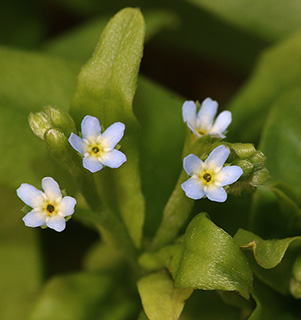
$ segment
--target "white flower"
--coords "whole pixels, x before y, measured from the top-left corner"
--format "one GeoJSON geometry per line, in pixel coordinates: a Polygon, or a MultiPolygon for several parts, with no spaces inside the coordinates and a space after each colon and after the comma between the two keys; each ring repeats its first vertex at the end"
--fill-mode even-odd
{"type": "Polygon", "coordinates": [[[72,147],[84,157],[83,162],[83,166],[91,172],[93,173],[99,171],[105,166],[113,168],[118,168],[127,160],[125,155],[121,152],[115,149],[114,148],[123,136],[125,128],[124,124],[120,122],[117,122],[113,124],[102,133],[101,132],[101,127],[97,118],[87,115],[84,118],[81,124],[82,139],[72,132],[68,140],[72,147]]]}
{"type": "Polygon", "coordinates": [[[196,104],[192,101],[186,101],[183,105],[182,110],[183,118],[184,122],[187,122],[187,125],[192,132],[198,137],[208,134],[212,134],[220,136],[221,138],[225,138],[225,135],[223,134],[232,121],[232,116],[230,111],[224,111],[220,113],[214,123],[214,118],[216,115],[218,107],[218,103],[207,97],[202,103],[200,110],[199,110],[197,114],[197,108],[196,104]]]}
{"type": "Polygon", "coordinates": [[[212,151],[208,157],[204,162],[195,155],[191,154],[184,158],[183,165],[184,169],[191,178],[184,182],[181,186],[187,197],[194,199],[200,199],[205,196],[210,200],[218,202],[224,202],[227,198],[227,193],[223,187],[236,182],[243,173],[243,170],[238,166],[223,166],[228,157],[230,152],[224,145],[220,145],[212,151]]]}
{"type": "Polygon", "coordinates": [[[33,209],[22,218],[26,226],[31,227],[46,226],[59,232],[63,231],[66,226],[66,222],[65,217],[70,216],[74,213],[74,207],[76,203],[75,199],[69,196],[63,197],[58,184],[55,180],[50,177],[46,177],[42,179],[42,186],[44,193],[30,184],[24,183],[17,189],[17,195],[24,203],[33,209]]]}

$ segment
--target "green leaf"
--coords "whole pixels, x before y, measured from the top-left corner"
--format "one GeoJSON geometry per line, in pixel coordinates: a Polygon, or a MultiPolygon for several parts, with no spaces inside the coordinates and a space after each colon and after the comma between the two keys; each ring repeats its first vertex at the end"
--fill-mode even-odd
{"type": "Polygon", "coordinates": [[[189,288],[175,288],[172,279],[167,273],[163,272],[158,272],[149,275],[142,278],[138,281],[138,290],[141,298],[145,313],[150,320],[175,320],[179,319],[179,317],[184,307],[185,302],[190,296],[193,290],[189,288]]]}
{"type": "MultiPolygon", "coordinates": [[[[62,34],[48,42],[42,48],[48,53],[70,60],[78,61],[84,63],[90,58],[101,33],[110,19],[111,15],[107,14],[98,17],[92,20],[88,20],[88,22],[62,34]],[[77,46],[80,42],[81,46],[77,46]]],[[[156,10],[145,10],[143,12],[146,24],[146,30],[145,41],[148,41],[158,33],[162,31],[162,29],[174,27],[177,23],[177,19],[175,15],[168,11],[158,9],[156,10]]]]}
{"type": "Polygon", "coordinates": [[[87,273],[77,273],[60,276],[57,276],[51,279],[44,288],[30,317],[29,320],[46,320],[50,319],[63,320],[80,320],[93,319],[97,320],[101,314],[101,310],[100,303],[103,302],[110,289],[111,291],[112,280],[107,276],[99,274],[87,273]]]}
{"type": "MultiPolygon", "coordinates": [[[[251,77],[245,86],[230,104],[230,109],[233,114],[233,120],[227,137],[234,140],[238,135],[240,140],[245,142],[256,141],[259,137],[263,126],[267,118],[268,112],[275,103],[279,104],[279,98],[293,89],[299,90],[301,86],[301,68],[297,67],[301,65],[301,48],[300,32],[274,47],[271,48],[262,55],[251,77]]],[[[282,103],[288,104],[283,99],[282,103]]],[[[287,109],[283,107],[283,112],[287,109]]]]}
{"type": "Polygon", "coordinates": [[[132,105],[140,62],[142,55],[144,32],[144,20],[139,10],[128,8],[121,11],[112,18],[103,32],[92,58],[80,71],[76,90],[72,101],[71,112],[79,125],[85,115],[89,114],[98,118],[105,127],[110,126],[113,122],[120,121],[126,124],[125,136],[121,142],[122,148],[127,157],[127,161],[122,167],[115,170],[104,169],[98,177],[103,188],[103,199],[115,210],[119,211],[136,246],[140,246],[144,216],[144,199],[142,194],[139,174],[138,155],[136,139],[138,124],[132,112],[132,105]]]}
{"type": "Polygon", "coordinates": [[[138,86],[134,101],[134,110],[142,129],[139,135],[139,147],[140,151],[142,188],[145,195],[146,203],[146,228],[149,233],[153,233],[161,218],[163,209],[173,189],[182,166],[182,151],[185,138],[185,127],[182,118],[181,109],[184,100],[168,90],[145,78],[140,76],[138,82],[138,86]]]}
{"type": "Polygon", "coordinates": [[[213,290],[238,291],[243,297],[248,298],[252,285],[252,273],[247,261],[243,254],[230,235],[218,227],[208,219],[205,213],[196,216],[191,222],[188,227],[185,235],[184,248],[183,254],[179,262],[178,268],[175,272],[175,287],[188,287],[196,289],[213,290]]]}
{"type": "Polygon", "coordinates": [[[253,251],[254,257],[259,265],[264,268],[267,269],[273,268],[278,265],[281,261],[286,251],[291,243],[296,241],[301,243],[301,237],[295,237],[283,239],[275,240],[264,240],[251,232],[241,229],[240,228],[234,237],[235,242],[243,249],[248,249],[253,251]]]}
{"type": "Polygon", "coordinates": [[[42,269],[41,256],[39,251],[40,247],[38,243],[37,230],[25,227],[21,219],[25,215],[21,211],[23,203],[18,201],[14,190],[0,187],[1,200],[0,215],[1,219],[0,230],[0,267],[1,271],[0,276],[0,319],[10,319],[21,320],[26,318],[32,307],[32,304],[36,298],[42,282],[42,269]]]}
{"type": "Polygon", "coordinates": [[[250,263],[255,274],[264,282],[270,286],[275,290],[283,294],[289,294],[290,287],[290,283],[292,276],[292,266],[296,259],[300,251],[301,237],[294,237],[276,240],[263,240],[258,236],[248,231],[243,230],[239,230],[235,236],[234,239],[239,246],[243,249],[248,249],[252,251],[253,258],[248,255],[250,263]],[[270,270],[264,270],[266,269],[272,269],[270,270]]]}
{"type": "Polygon", "coordinates": [[[257,3],[251,0],[229,0],[225,2],[221,1],[199,0],[189,0],[189,2],[193,3],[207,10],[225,20],[239,27],[266,39],[275,41],[286,37],[293,32],[301,27],[301,4],[293,0],[289,0],[284,3],[280,0],[276,1],[270,0],[263,0],[257,3]]]}
{"type": "Polygon", "coordinates": [[[270,172],[272,181],[282,181],[287,183],[288,185],[301,192],[301,187],[300,183],[301,175],[301,169],[300,165],[301,159],[301,146],[300,142],[301,136],[301,129],[300,124],[301,110],[299,106],[299,102],[301,98],[300,87],[289,91],[278,98],[277,102],[273,106],[265,125],[260,144],[260,148],[265,154],[267,156],[266,165],[270,172]]]}

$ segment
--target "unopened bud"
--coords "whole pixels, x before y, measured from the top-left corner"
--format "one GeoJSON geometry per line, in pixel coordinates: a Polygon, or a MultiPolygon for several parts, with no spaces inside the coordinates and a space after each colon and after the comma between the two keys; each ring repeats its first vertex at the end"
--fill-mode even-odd
{"type": "Polygon", "coordinates": [[[270,178],[269,171],[265,168],[263,168],[259,170],[254,172],[253,176],[251,178],[250,185],[254,187],[258,187],[263,185],[267,183],[270,178]]]}
{"type": "Polygon", "coordinates": [[[253,156],[255,154],[256,150],[253,144],[247,143],[234,143],[230,145],[230,147],[236,154],[239,158],[249,158],[253,156]]]}
{"type": "Polygon", "coordinates": [[[73,155],[73,151],[69,143],[67,137],[64,135],[65,134],[57,129],[51,129],[46,132],[45,137],[45,141],[47,145],[49,151],[53,158],[59,162],[66,162],[70,161],[73,155]]]}
{"type": "Polygon", "coordinates": [[[246,180],[248,178],[249,178],[253,171],[254,167],[252,163],[248,160],[244,159],[239,159],[235,161],[234,160],[232,164],[241,167],[243,171],[243,173],[239,179],[241,180],[239,181],[246,180]]]}
{"type": "Polygon", "coordinates": [[[252,162],[255,168],[258,169],[263,167],[266,159],[266,157],[262,152],[258,150],[250,159],[252,162]]]}
{"type": "Polygon", "coordinates": [[[36,113],[30,113],[28,120],[29,122],[30,127],[36,136],[37,136],[41,139],[44,140],[44,136],[47,130],[49,130],[51,127],[51,123],[49,119],[49,116],[44,112],[38,112],[36,113]]]}
{"type": "Polygon", "coordinates": [[[76,132],[76,127],[73,119],[70,115],[69,113],[65,112],[54,106],[48,106],[44,107],[45,112],[47,113],[52,124],[52,127],[61,129],[68,138],[72,132],[76,132]]]}

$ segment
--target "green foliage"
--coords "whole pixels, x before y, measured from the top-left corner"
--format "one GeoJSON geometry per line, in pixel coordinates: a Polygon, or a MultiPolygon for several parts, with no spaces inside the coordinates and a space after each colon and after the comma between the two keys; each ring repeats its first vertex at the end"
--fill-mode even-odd
{"type": "Polygon", "coordinates": [[[188,288],[178,288],[174,287],[173,281],[167,273],[163,272],[157,272],[142,278],[138,281],[138,290],[141,297],[143,307],[147,316],[151,320],[178,320],[183,308],[185,302],[189,297],[194,289],[188,288]]]}
{"type": "Polygon", "coordinates": [[[132,105],[142,52],[144,36],[144,20],[139,10],[129,8],[121,11],[110,21],[102,34],[93,56],[81,70],[79,76],[76,90],[72,101],[71,112],[78,124],[87,114],[97,117],[103,125],[107,127],[118,120],[126,124],[126,138],[122,142],[122,149],[127,157],[127,161],[118,171],[110,172],[106,171],[100,181],[103,189],[103,198],[108,202],[110,206],[119,211],[136,246],[140,247],[144,217],[144,200],[141,190],[139,174],[137,145],[135,137],[137,133],[137,122],[132,111],[132,105]],[[111,190],[115,190],[118,198],[113,195],[111,190]]]}

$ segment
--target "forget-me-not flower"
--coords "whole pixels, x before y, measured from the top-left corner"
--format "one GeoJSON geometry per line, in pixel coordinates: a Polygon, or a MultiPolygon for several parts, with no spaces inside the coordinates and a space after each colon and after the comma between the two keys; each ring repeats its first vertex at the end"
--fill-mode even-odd
{"type": "Polygon", "coordinates": [[[82,139],[72,132],[68,140],[72,147],[83,156],[83,166],[91,172],[93,173],[99,171],[105,166],[112,168],[119,168],[127,159],[125,154],[118,150],[114,149],[116,145],[121,139],[123,136],[125,128],[124,124],[120,122],[116,122],[109,127],[102,133],[100,124],[97,118],[87,115],[84,118],[81,124],[82,139]]]}
{"type": "Polygon", "coordinates": [[[221,138],[225,138],[224,132],[230,124],[232,120],[232,116],[230,111],[224,111],[220,113],[214,123],[214,118],[216,115],[218,107],[218,103],[207,97],[202,103],[200,110],[197,113],[197,107],[194,101],[186,101],[183,105],[182,109],[183,119],[187,124],[190,130],[198,137],[208,134],[212,134],[220,136],[221,138]]]}
{"type": "Polygon", "coordinates": [[[76,204],[76,200],[72,197],[68,196],[63,197],[58,184],[53,178],[49,177],[42,178],[42,188],[44,192],[27,183],[23,183],[17,190],[17,195],[24,203],[33,209],[22,218],[26,226],[31,227],[48,227],[56,231],[60,232],[64,230],[66,226],[66,222],[65,217],[71,216],[74,212],[74,208],[76,204]]]}
{"type": "Polygon", "coordinates": [[[185,172],[192,177],[184,182],[181,186],[187,197],[194,199],[200,199],[205,196],[211,201],[224,202],[227,198],[227,192],[223,187],[236,182],[243,173],[243,170],[238,166],[223,166],[228,157],[230,152],[224,145],[220,145],[212,151],[208,157],[204,162],[194,154],[191,154],[184,158],[183,164],[185,172]]]}

